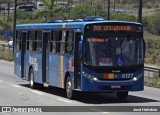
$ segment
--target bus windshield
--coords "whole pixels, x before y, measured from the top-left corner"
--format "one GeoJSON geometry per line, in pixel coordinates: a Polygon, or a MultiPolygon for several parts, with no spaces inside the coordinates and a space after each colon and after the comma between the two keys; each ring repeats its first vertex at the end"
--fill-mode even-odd
{"type": "Polygon", "coordinates": [[[104,37],[102,38],[87,38],[84,44],[83,53],[83,63],[87,65],[94,66],[131,66],[136,65],[143,64],[144,60],[143,53],[143,40],[142,38],[134,37],[104,37]]]}

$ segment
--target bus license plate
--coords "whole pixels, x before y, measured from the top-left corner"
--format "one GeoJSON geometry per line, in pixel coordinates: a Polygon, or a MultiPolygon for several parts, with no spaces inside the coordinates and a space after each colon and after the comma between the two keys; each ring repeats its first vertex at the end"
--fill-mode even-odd
{"type": "Polygon", "coordinates": [[[119,85],[112,85],[111,88],[114,89],[120,89],[122,87],[119,85]]]}

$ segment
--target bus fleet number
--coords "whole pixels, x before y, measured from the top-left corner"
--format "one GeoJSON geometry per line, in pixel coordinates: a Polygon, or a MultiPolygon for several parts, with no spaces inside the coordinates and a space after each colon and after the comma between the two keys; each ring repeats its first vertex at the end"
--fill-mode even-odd
{"type": "Polygon", "coordinates": [[[133,74],[122,74],[122,78],[133,78],[133,74]]]}

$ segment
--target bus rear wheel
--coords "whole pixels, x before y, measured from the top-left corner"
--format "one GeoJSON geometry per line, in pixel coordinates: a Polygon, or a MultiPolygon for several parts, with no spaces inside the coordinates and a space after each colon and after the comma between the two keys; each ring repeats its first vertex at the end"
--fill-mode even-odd
{"type": "Polygon", "coordinates": [[[36,87],[36,83],[34,81],[34,73],[32,68],[29,72],[30,84],[30,88],[33,89],[36,87]]]}
{"type": "Polygon", "coordinates": [[[72,99],[74,99],[75,93],[72,89],[72,85],[71,78],[69,77],[67,77],[66,81],[65,85],[66,83],[66,94],[67,98],[72,99]]]}
{"type": "Polygon", "coordinates": [[[128,96],[128,92],[117,92],[117,97],[121,99],[126,99],[128,96]]]}

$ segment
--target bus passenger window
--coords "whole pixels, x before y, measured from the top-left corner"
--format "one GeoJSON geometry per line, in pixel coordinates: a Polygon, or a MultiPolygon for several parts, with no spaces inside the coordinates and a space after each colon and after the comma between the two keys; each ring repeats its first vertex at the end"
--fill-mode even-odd
{"type": "Polygon", "coordinates": [[[35,36],[35,32],[33,31],[29,31],[29,35],[27,36],[29,36],[27,42],[27,50],[30,51],[34,51],[34,46],[33,48],[34,44],[35,36]]]}
{"type": "Polygon", "coordinates": [[[42,49],[42,31],[36,31],[35,44],[35,51],[41,51],[42,49]]]}
{"type": "Polygon", "coordinates": [[[55,52],[60,53],[62,53],[60,51],[61,45],[62,35],[62,31],[59,31],[57,43],[57,51],[55,52]]]}
{"type": "Polygon", "coordinates": [[[68,54],[68,43],[69,35],[69,31],[66,31],[65,42],[65,53],[68,54]]]}
{"type": "Polygon", "coordinates": [[[67,33],[66,35],[67,32],[63,30],[62,33],[62,38],[60,42],[60,53],[63,54],[65,53],[65,41],[66,37],[67,33]]]}
{"type": "Polygon", "coordinates": [[[17,31],[16,34],[16,50],[21,50],[21,31],[17,31]]]}
{"type": "Polygon", "coordinates": [[[66,54],[70,54],[71,56],[73,49],[73,40],[74,38],[73,31],[67,31],[67,37],[66,35],[67,40],[66,38],[65,48],[65,52],[66,54]]]}
{"type": "Polygon", "coordinates": [[[57,41],[56,41],[58,38],[58,31],[52,31],[51,37],[50,48],[50,52],[55,53],[56,53],[56,48],[57,50],[56,46],[57,47],[56,43],[57,45],[57,41]]]}

